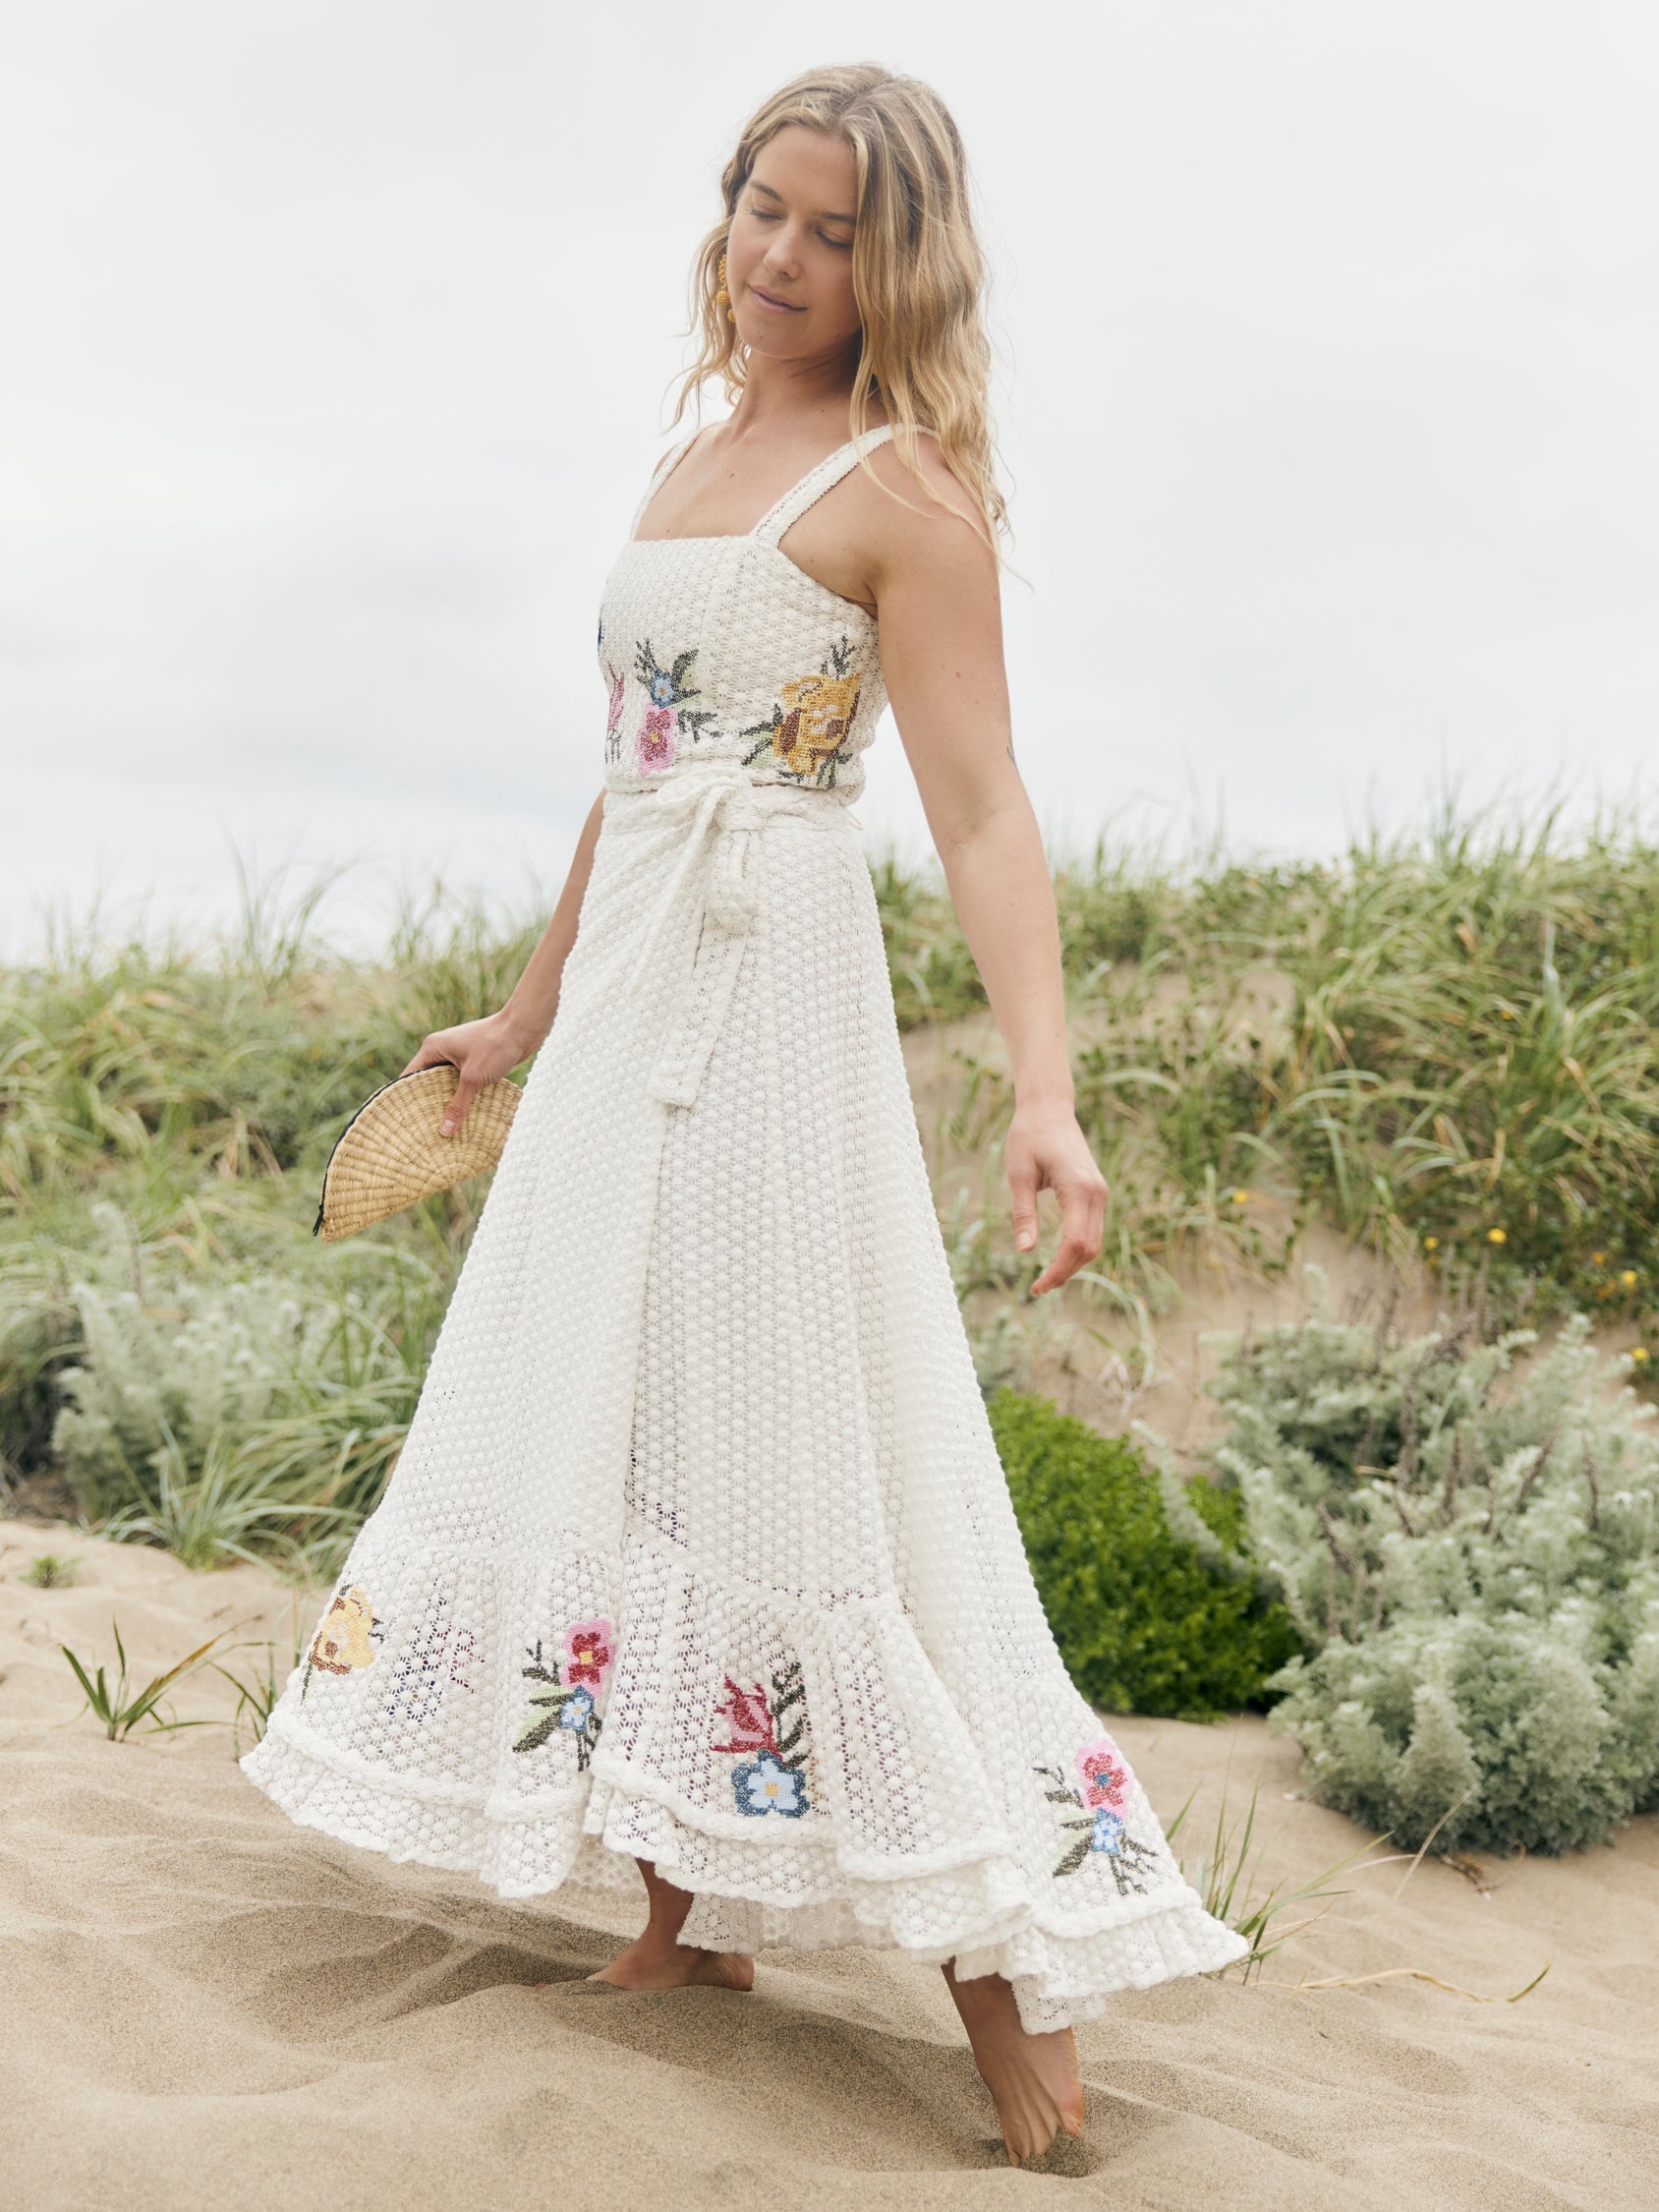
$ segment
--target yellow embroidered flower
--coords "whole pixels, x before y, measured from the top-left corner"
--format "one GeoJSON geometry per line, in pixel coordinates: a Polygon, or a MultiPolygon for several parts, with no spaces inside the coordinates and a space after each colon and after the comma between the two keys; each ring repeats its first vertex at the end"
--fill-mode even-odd
{"type": "Polygon", "coordinates": [[[853,718],[861,680],[859,673],[842,676],[815,675],[783,685],[781,693],[782,718],[773,732],[772,749],[792,775],[814,776],[842,743],[853,718]]]}
{"type": "Polygon", "coordinates": [[[372,1664],[375,1657],[370,1635],[375,1624],[371,1601],[362,1588],[354,1587],[335,1597],[317,1631],[309,1654],[310,1666],[340,1675],[372,1664]]]}

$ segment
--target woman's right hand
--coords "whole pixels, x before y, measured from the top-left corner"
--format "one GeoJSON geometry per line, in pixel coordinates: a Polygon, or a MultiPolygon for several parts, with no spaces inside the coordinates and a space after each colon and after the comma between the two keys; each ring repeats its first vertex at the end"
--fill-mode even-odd
{"type": "Polygon", "coordinates": [[[475,1099],[487,1084],[507,1075],[534,1047],[508,1020],[502,1012],[429,1034],[401,1073],[407,1075],[435,1065],[453,1065],[459,1078],[438,1133],[448,1138],[462,1126],[475,1099]]]}

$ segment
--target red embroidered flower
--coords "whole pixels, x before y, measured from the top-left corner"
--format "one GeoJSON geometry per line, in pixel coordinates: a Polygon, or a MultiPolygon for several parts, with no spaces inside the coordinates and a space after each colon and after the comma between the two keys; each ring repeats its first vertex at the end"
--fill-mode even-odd
{"type": "Polygon", "coordinates": [[[1106,1737],[1076,1753],[1075,1764],[1083,1778],[1085,1802],[1089,1808],[1119,1807],[1126,1801],[1130,1778],[1114,1743],[1106,1737]]]}
{"type": "Polygon", "coordinates": [[[597,1619],[575,1625],[568,1629],[564,1639],[566,1656],[565,1678],[568,1685],[586,1682],[599,1687],[615,1655],[615,1631],[609,1619],[597,1619]]]}
{"type": "Polygon", "coordinates": [[[746,1691],[728,1675],[724,1678],[728,1697],[716,1706],[716,1712],[726,1722],[731,1738],[729,1742],[712,1747],[719,1753],[766,1751],[778,1753],[774,1721],[764,1688],[759,1682],[746,1691]]]}

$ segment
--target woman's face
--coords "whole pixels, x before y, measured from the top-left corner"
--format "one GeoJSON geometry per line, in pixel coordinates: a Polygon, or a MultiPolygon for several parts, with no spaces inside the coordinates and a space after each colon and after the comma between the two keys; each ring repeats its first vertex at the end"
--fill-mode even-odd
{"type": "Polygon", "coordinates": [[[852,246],[856,178],[853,149],[841,139],[798,125],[787,125],[766,143],[738,199],[727,243],[727,282],[739,339],[754,354],[788,360],[820,358],[846,348],[861,329],[852,279],[852,246]]]}

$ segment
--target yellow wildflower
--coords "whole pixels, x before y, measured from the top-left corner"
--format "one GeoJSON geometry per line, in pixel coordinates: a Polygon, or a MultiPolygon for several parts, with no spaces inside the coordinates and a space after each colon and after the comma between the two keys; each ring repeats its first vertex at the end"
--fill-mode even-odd
{"type": "Polygon", "coordinates": [[[1628,1268],[1622,1271],[1620,1279],[1623,1285],[1628,1289],[1634,1287],[1638,1279],[1637,1271],[1628,1268]]]}
{"type": "Polygon", "coordinates": [[[1490,1228],[1486,1234],[1488,1243],[1501,1246],[1507,1242],[1507,1232],[1501,1227],[1490,1228]]]}
{"type": "Polygon", "coordinates": [[[1632,1363],[1639,1365],[1646,1364],[1650,1357],[1646,1347],[1636,1346],[1630,1352],[1630,1357],[1632,1363]]]}
{"type": "Polygon", "coordinates": [[[1599,1267],[1606,1263],[1606,1253],[1601,1252],[1595,1252],[1590,1255],[1592,1264],[1599,1267]]]}
{"type": "Polygon", "coordinates": [[[1425,1250],[1433,1252],[1438,1250],[1440,1241],[1437,1237],[1430,1235],[1424,1237],[1423,1242],[1425,1250]]]}

